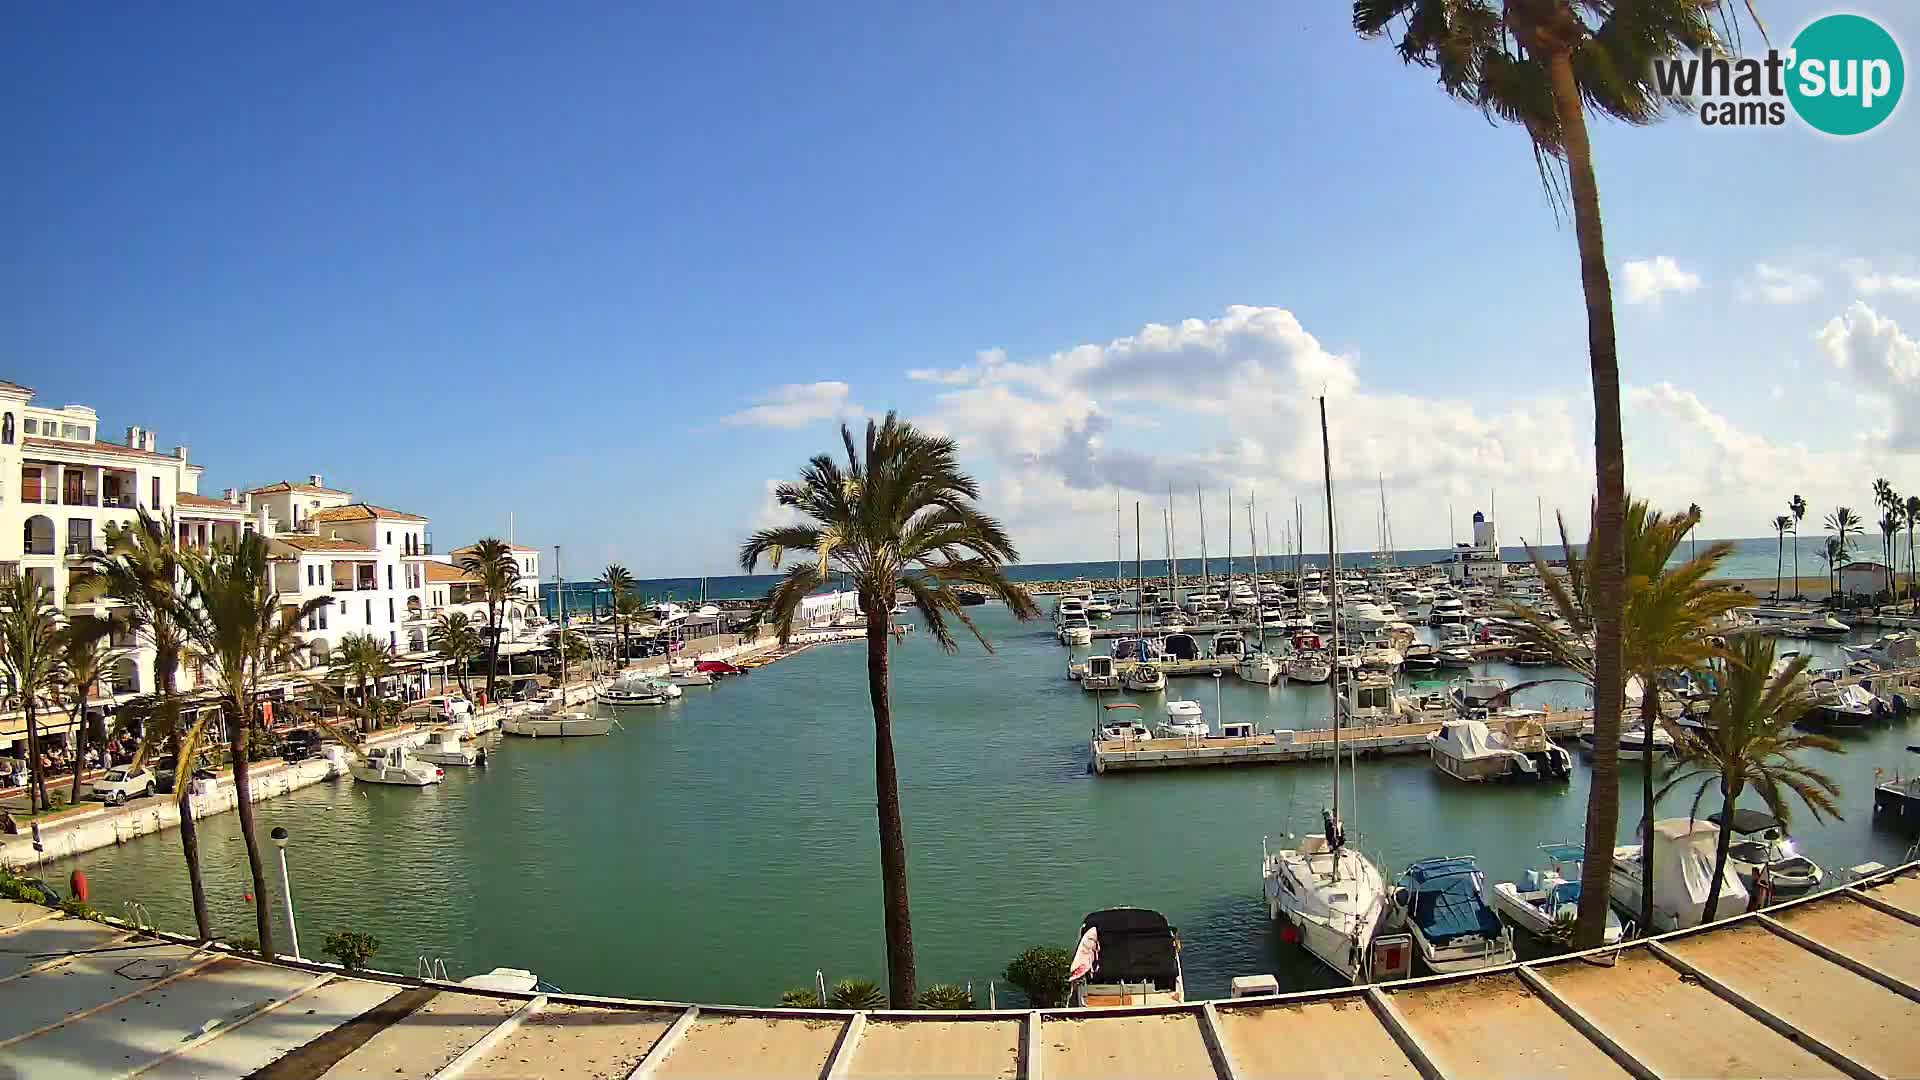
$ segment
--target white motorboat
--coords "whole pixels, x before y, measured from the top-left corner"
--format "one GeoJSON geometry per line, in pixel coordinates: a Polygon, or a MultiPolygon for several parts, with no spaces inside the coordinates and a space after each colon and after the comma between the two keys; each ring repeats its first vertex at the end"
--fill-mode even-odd
{"type": "Polygon", "coordinates": [[[1214,635],[1211,644],[1213,657],[1217,659],[1236,660],[1246,652],[1246,645],[1243,635],[1236,631],[1224,631],[1214,635]]]}
{"type": "Polygon", "coordinates": [[[1812,683],[1813,707],[1795,724],[1802,727],[1816,728],[1855,729],[1865,727],[1875,719],[1875,699],[1873,694],[1860,685],[1840,685],[1833,681],[1823,679],[1812,683]]]}
{"type": "MultiPolygon", "coordinates": [[[[1675,741],[1663,725],[1655,724],[1650,739],[1645,725],[1637,725],[1621,731],[1617,760],[1644,760],[1651,756],[1663,756],[1671,753],[1675,741]]],[[[1591,731],[1580,736],[1580,743],[1585,753],[1592,754],[1595,743],[1595,736],[1591,731]]]]}
{"type": "Polygon", "coordinates": [[[1174,700],[1166,703],[1165,708],[1166,720],[1160,725],[1159,734],[1166,738],[1207,737],[1211,731],[1205,719],[1202,707],[1199,703],[1191,700],[1174,700]]]}
{"type": "Polygon", "coordinates": [[[1283,676],[1285,668],[1279,658],[1260,650],[1256,649],[1247,652],[1235,667],[1235,673],[1243,681],[1258,685],[1271,686],[1279,682],[1283,676]]]}
{"type": "Polygon", "coordinates": [[[1485,898],[1485,879],[1471,855],[1421,860],[1409,865],[1393,895],[1394,917],[1409,927],[1424,965],[1434,974],[1451,974],[1511,963],[1515,958],[1512,933],[1485,898]]]}
{"type": "Polygon", "coordinates": [[[1068,975],[1074,1007],[1091,1008],[1181,1004],[1184,992],[1178,933],[1159,912],[1140,908],[1120,908],[1091,912],[1085,917],[1068,975]]]}
{"type": "Polygon", "coordinates": [[[715,678],[711,673],[694,670],[675,670],[668,673],[665,680],[674,687],[701,686],[711,686],[716,682],[715,678]]]}
{"type": "Polygon", "coordinates": [[[1471,648],[1463,645],[1457,645],[1439,649],[1437,653],[1438,666],[1451,669],[1468,669],[1476,662],[1476,656],[1471,648]]]}
{"type": "Polygon", "coordinates": [[[1112,617],[1114,613],[1114,604],[1107,596],[1097,596],[1085,604],[1085,616],[1092,620],[1104,620],[1112,617]]]}
{"type": "Polygon", "coordinates": [[[1327,655],[1322,652],[1296,652],[1287,659],[1285,670],[1285,676],[1288,681],[1312,684],[1326,683],[1332,676],[1333,666],[1327,655]]]}
{"type": "Polygon", "coordinates": [[[412,756],[421,761],[443,766],[473,766],[480,756],[477,750],[463,742],[457,729],[443,727],[437,731],[427,744],[412,752],[412,756]]]}
{"type": "Polygon", "coordinates": [[[1341,727],[1374,726],[1393,723],[1396,718],[1394,683],[1390,676],[1368,671],[1342,680],[1345,691],[1337,700],[1337,713],[1341,727]]]}
{"type": "Polygon", "coordinates": [[[1504,679],[1491,676],[1464,676],[1454,679],[1449,685],[1449,695],[1459,709],[1465,711],[1498,707],[1505,699],[1508,687],[1504,679]]]}
{"type": "Polygon", "coordinates": [[[1364,648],[1358,655],[1359,665],[1362,670],[1383,673],[1390,675],[1398,672],[1404,664],[1404,656],[1398,649],[1378,644],[1364,648]]]}
{"type": "Polygon", "coordinates": [[[1093,639],[1093,629],[1086,616],[1072,616],[1062,620],[1057,631],[1057,637],[1061,644],[1071,647],[1090,645],[1093,639]]]}
{"type": "Polygon", "coordinates": [[[1329,600],[1326,594],[1317,588],[1312,588],[1302,594],[1300,600],[1301,607],[1309,611],[1323,611],[1329,608],[1329,600]]]}
{"type": "Polygon", "coordinates": [[[599,703],[614,706],[645,706],[666,704],[683,696],[682,690],[671,682],[630,671],[597,688],[595,697],[599,703]]]}
{"type": "MultiPolygon", "coordinates": [[[[1548,861],[1547,870],[1529,869],[1520,883],[1506,882],[1495,884],[1491,901],[1498,914],[1512,925],[1537,937],[1549,939],[1566,935],[1567,930],[1576,919],[1582,890],[1581,877],[1584,860],[1584,846],[1576,844],[1557,844],[1541,846],[1548,861]]],[[[1619,918],[1609,906],[1603,940],[1604,944],[1616,944],[1624,932],[1619,918]]]]}
{"type": "Polygon", "coordinates": [[[531,993],[539,986],[539,978],[529,970],[497,967],[485,973],[460,980],[459,985],[478,989],[519,993],[531,993]]]}
{"type": "Polygon", "coordinates": [[[504,734],[532,738],[603,736],[609,734],[614,722],[611,716],[596,716],[583,708],[547,714],[510,717],[502,722],[501,729],[504,734]]]}
{"type": "Polygon", "coordinates": [[[472,716],[474,709],[470,701],[460,694],[443,694],[422,698],[410,704],[399,713],[398,718],[401,722],[430,723],[444,720],[450,722],[460,721],[472,716]]]}
{"type": "Polygon", "coordinates": [[[1104,716],[1097,734],[1102,741],[1127,743],[1151,739],[1153,733],[1135,717],[1140,707],[1133,703],[1115,703],[1103,706],[1104,716]]]}
{"type": "Polygon", "coordinates": [[[1124,677],[1125,688],[1129,691],[1147,693],[1164,691],[1167,684],[1166,675],[1161,667],[1151,662],[1140,662],[1132,665],[1127,671],[1124,677]]]}
{"type": "Polygon", "coordinates": [[[1403,665],[1405,670],[1411,672],[1430,672],[1438,669],[1441,663],[1439,652],[1433,645],[1422,643],[1414,643],[1402,650],[1403,665]]]}
{"type": "Polygon", "coordinates": [[[1055,615],[1056,623],[1064,623],[1069,619],[1077,618],[1084,619],[1087,614],[1087,602],[1079,596],[1068,595],[1060,597],[1056,604],[1055,615]]]}
{"type": "MultiPolygon", "coordinates": [[[[1653,927],[1641,929],[1642,935],[1692,927],[1704,922],[1705,903],[1713,880],[1719,828],[1704,819],[1671,818],[1654,822],[1654,880],[1653,927]]],[[[1642,845],[1616,846],[1610,884],[1611,901],[1625,911],[1636,914],[1641,909],[1644,874],[1642,845]]],[[[1715,919],[1742,912],[1748,907],[1748,892],[1730,862],[1723,873],[1715,919]]]]}
{"type": "MultiPolygon", "coordinates": [[[[1797,851],[1792,840],[1786,836],[1784,824],[1769,813],[1737,807],[1733,813],[1731,828],[1734,838],[1729,847],[1728,862],[1751,893],[1759,889],[1763,869],[1766,887],[1774,897],[1797,896],[1818,887],[1824,879],[1824,871],[1814,862],[1797,851]]],[[[1724,826],[1721,813],[1715,812],[1708,817],[1717,826],[1724,826]]]]}
{"type": "Polygon", "coordinates": [[[1570,779],[1573,765],[1571,753],[1550,740],[1535,714],[1514,710],[1500,719],[1459,718],[1443,720],[1440,731],[1428,734],[1431,759],[1438,771],[1462,781],[1570,779]]]}
{"type": "Polygon", "coordinates": [[[1449,595],[1436,597],[1429,612],[1428,623],[1433,626],[1440,626],[1466,623],[1469,617],[1464,603],[1457,597],[1449,595]]]}
{"type": "Polygon", "coordinates": [[[1323,812],[1324,833],[1305,837],[1299,848],[1267,851],[1263,840],[1263,888],[1271,919],[1286,921],[1297,931],[1302,947],[1350,983],[1367,982],[1367,956],[1385,910],[1385,890],[1379,871],[1363,854],[1346,846],[1343,829],[1328,812],[1323,812]]]}
{"type": "Polygon", "coordinates": [[[1121,689],[1124,683],[1117,671],[1113,657],[1104,655],[1094,655],[1087,658],[1080,677],[1080,681],[1083,689],[1090,692],[1114,691],[1121,689]]]}
{"type": "Polygon", "coordinates": [[[1870,643],[1862,645],[1842,645],[1842,650],[1850,659],[1870,661],[1882,668],[1910,666],[1920,663],[1920,637],[1911,632],[1897,632],[1882,635],[1870,643]]]}
{"type": "Polygon", "coordinates": [[[1402,620],[1402,615],[1389,604],[1384,605],[1362,599],[1346,598],[1342,603],[1341,617],[1345,625],[1355,631],[1365,634],[1373,633],[1390,624],[1402,620]]]}
{"type": "Polygon", "coordinates": [[[1817,622],[1803,627],[1798,631],[1799,635],[1810,638],[1825,639],[1843,638],[1852,631],[1850,626],[1829,615],[1817,622]]]}
{"type": "Polygon", "coordinates": [[[349,763],[348,770],[355,780],[361,782],[407,786],[427,786],[444,780],[444,771],[436,765],[414,760],[405,747],[396,745],[368,750],[363,757],[349,763]]]}

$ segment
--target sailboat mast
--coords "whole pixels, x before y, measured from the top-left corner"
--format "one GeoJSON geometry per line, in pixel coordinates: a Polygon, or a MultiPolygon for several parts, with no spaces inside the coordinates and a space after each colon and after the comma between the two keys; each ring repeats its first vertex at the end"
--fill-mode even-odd
{"type": "Polygon", "coordinates": [[[1226,579],[1230,592],[1233,580],[1232,537],[1232,490],[1230,485],[1227,490],[1227,503],[1226,524],[1227,554],[1226,579]]]}
{"type": "MultiPolygon", "coordinates": [[[[1143,555],[1141,549],[1141,516],[1140,503],[1136,500],[1136,597],[1140,596],[1144,589],[1143,555]]],[[[1141,609],[1144,603],[1136,603],[1136,635],[1141,631],[1141,609]]],[[[1136,657],[1142,660],[1146,659],[1146,651],[1143,643],[1136,645],[1136,657]]]]}
{"type": "MultiPolygon", "coordinates": [[[[1259,569],[1259,547],[1250,538],[1250,545],[1254,550],[1253,558],[1254,618],[1261,646],[1264,651],[1265,623],[1262,614],[1259,569]]],[[[1250,493],[1247,509],[1249,538],[1257,536],[1254,530],[1255,506],[1253,497],[1250,493]]]]}
{"type": "Polygon", "coordinates": [[[1115,534],[1116,550],[1116,567],[1115,578],[1116,586],[1124,578],[1122,556],[1122,501],[1120,496],[1116,493],[1116,530],[1115,534]]]}
{"type": "Polygon", "coordinates": [[[555,545],[555,561],[556,583],[559,600],[559,610],[561,622],[561,634],[559,640],[560,667],[561,671],[560,690],[561,694],[560,705],[564,706],[566,698],[567,676],[567,629],[568,625],[564,576],[561,569],[561,545],[555,545]]]}
{"type": "Polygon", "coordinates": [[[1210,577],[1206,539],[1203,492],[1197,487],[1196,491],[1200,528],[1200,535],[1202,566],[1203,586],[1210,586],[1210,577]]]}
{"type": "MultiPolygon", "coordinates": [[[[1167,603],[1176,603],[1174,581],[1173,537],[1171,515],[1171,504],[1163,510],[1163,540],[1165,544],[1168,586],[1167,603]]],[[[1158,615],[1156,611],[1156,626],[1158,622],[1158,615]]]]}
{"type": "Polygon", "coordinates": [[[1169,489],[1169,500],[1165,512],[1167,527],[1169,562],[1168,571],[1169,589],[1168,602],[1178,604],[1177,587],[1179,576],[1177,551],[1174,491],[1170,484],[1169,489]]]}
{"type": "MultiPolygon", "coordinates": [[[[1323,455],[1323,479],[1326,493],[1329,570],[1331,585],[1329,600],[1332,613],[1330,638],[1334,663],[1334,675],[1328,681],[1332,711],[1333,778],[1332,815],[1335,836],[1329,836],[1329,846],[1333,847],[1338,833],[1340,793],[1340,751],[1339,682],[1338,649],[1340,624],[1339,577],[1337,572],[1334,503],[1331,478],[1330,451],[1326,414],[1326,403],[1323,395],[1319,401],[1323,455]]],[[[1339,863],[1335,846],[1334,870],[1337,878],[1339,863]]]]}

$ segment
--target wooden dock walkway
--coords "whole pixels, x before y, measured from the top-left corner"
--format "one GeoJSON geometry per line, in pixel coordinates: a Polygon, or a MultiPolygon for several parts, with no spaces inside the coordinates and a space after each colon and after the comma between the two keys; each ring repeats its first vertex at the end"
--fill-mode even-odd
{"type": "MultiPolygon", "coordinates": [[[[1193,767],[1298,763],[1328,759],[1333,753],[1332,729],[1314,729],[1300,731],[1282,730],[1246,738],[1195,737],[1113,741],[1101,740],[1096,732],[1091,736],[1092,762],[1095,773],[1193,767]]],[[[1343,756],[1350,753],[1363,757],[1428,753],[1427,736],[1440,730],[1440,721],[1343,728],[1340,747],[1343,756]]],[[[1591,714],[1588,710],[1549,712],[1541,722],[1550,738],[1575,738],[1591,729],[1591,714]]]]}

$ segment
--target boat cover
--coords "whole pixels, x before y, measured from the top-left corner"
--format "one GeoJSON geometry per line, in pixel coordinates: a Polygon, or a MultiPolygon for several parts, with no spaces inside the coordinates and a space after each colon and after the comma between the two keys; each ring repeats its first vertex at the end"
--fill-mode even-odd
{"type": "MultiPolygon", "coordinates": [[[[1658,862],[1654,875],[1655,901],[1657,907],[1674,913],[1680,927],[1699,925],[1713,877],[1718,827],[1708,822],[1675,818],[1658,820],[1655,824],[1655,856],[1658,862]]],[[[1723,875],[1718,911],[1722,913],[1744,911],[1749,895],[1730,864],[1723,875]]]]}
{"type": "MultiPolygon", "coordinates": [[[[1732,832],[1739,834],[1749,834],[1762,832],[1768,829],[1779,827],[1781,823],[1771,815],[1763,811],[1737,807],[1733,812],[1732,821],[1732,832]]],[[[1721,812],[1715,812],[1707,818],[1716,825],[1724,825],[1721,812]]]]}
{"type": "Polygon", "coordinates": [[[1168,991],[1175,989],[1179,973],[1176,943],[1177,933],[1160,913],[1148,909],[1120,908],[1093,912],[1084,917],[1082,935],[1089,928],[1097,930],[1098,952],[1089,981],[1096,984],[1129,983],[1151,983],[1157,990],[1168,991]]]}
{"type": "Polygon", "coordinates": [[[1505,748],[1495,744],[1487,724],[1477,720],[1444,721],[1439,740],[1443,747],[1442,753],[1460,760],[1473,760],[1505,753],[1505,748]]]}
{"type": "Polygon", "coordinates": [[[1424,860],[1410,865],[1402,884],[1413,891],[1412,917],[1428,940],[1437,945],[1445,945],[1458,938],[1474,935],[1495,938],[1501,934],[1501,925],[1497,915],[1485,901],[1481,892],[1481,879],[1473,858],[1460,858],[1424,860]]]}
{"type": "Polygon", "coordinates": [[[1164,640],[1162,646],[1166,656],[1179,660],[1193,660],[1198,658],[1198,645],[1194,638],[1187,634],[1169,634],[1164,640]]]}

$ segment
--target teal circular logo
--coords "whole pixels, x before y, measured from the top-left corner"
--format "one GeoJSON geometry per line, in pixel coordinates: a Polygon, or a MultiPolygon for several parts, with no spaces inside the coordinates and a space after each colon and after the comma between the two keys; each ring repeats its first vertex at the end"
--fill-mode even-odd
{"type": "Polygon", "coordinates": [[[1818,131],[1837,136],[1853,136],[1873,130],[1895,111],[1904,87],[1904,65],[1900,50],[1892,35],[1872,19],[1850,14],[1836,14],[1820,18],[1803,29],[1794,40],[1792,68],[1786,85],[1790,102],[1801,118],[1818,131]]]}

